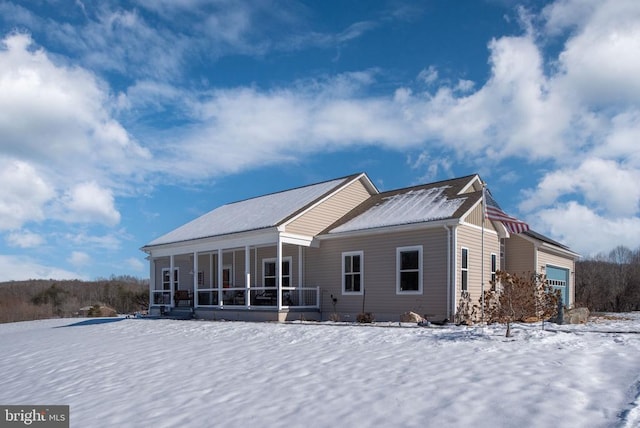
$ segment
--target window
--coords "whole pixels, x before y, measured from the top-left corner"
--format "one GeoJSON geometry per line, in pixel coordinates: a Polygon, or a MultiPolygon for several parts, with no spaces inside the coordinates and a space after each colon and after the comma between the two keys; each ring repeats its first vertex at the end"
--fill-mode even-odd
{"type": "Polygon", "coordinates": [[[362,250],[357,252],[348,252],[342,253],[342,290],[343,294],[363,294],[363,254],[362,250]]]}
{"type": "MultiPolygon", "coordinates": [[[[277,278],[276,265],[277,259],[263,259],[263,281],[264,287],[277,287],[277,278]]],[[[291,265],[292,257],[286,257],[282,259],[282,287],[291,287],[291,265]]]]}
{"type": "Polygon", "coordinates": [[[413,246],[411,247],[405,247],[397,248],[396,253],[396,290],[397,294],[422,294],[422,267],[423,263],[422,258],[422,246],[413,246]]]}
{"type": "Polygon", "coordinates": [[[466,248],[461,248],[461,287],[462,291],[468,291],[468,278],[469,256],[469,250],[466,248]]]}
{"type": "MultiPolygon", "coordinates": [[[[171,285],[170,268],[163,268],[162,271],[162,275],[163,289],[165,290],[169,290],[171,289],[171,285]]],[[[178,284],[179,274],[178,268],[174,268],[174,288],[176,289],[178,288],[178,284]]]]}
{"type": "Polygon", "coordinates": [[[491,255],[491,284],[495,284],[496,279],[497,265],[497,256],[494,252],[491,255]]]}

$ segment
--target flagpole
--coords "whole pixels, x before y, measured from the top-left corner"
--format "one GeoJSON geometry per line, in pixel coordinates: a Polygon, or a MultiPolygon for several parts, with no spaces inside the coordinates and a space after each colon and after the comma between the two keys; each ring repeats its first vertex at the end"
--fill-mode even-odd
{"type": "Polygon", "coordinates": [[[481,321],[483,325],[485,321],[484,312],[485,307],[484,300],[484,260],[485,256],[484,245],[485,220],[486,216],[486,206],[485,195],[486,183],[482,181],[482,199],[481,203],[482,209],[482,228],[481,241],[481,321]]]}

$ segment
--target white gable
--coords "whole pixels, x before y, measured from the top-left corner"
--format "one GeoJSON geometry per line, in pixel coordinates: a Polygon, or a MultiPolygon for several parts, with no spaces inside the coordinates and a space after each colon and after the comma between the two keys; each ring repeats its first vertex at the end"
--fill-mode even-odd
{"type": "Polygon", "coordinates": [[[437,220],[451,217],[467,198],[448,199],[443,193],[447,187],[439,187],[428,189],[413,190],[384,198],[377,204],[363,213],[343,224],[333,229],[328,233],[336,233],[415,223],[437,220]]]}
{"type": "Polygon", "coordinates": [[[259,229],[275,226],[287,217],[309,204],[342,183],[344,178],[316,184],[224,205],[152,241],[148,246],[160,245],[165,244],[259,229]]]}

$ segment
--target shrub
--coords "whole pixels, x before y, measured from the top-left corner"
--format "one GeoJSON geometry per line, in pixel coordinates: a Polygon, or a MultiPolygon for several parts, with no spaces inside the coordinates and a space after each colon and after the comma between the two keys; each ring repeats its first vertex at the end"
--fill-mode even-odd
{"type": "Polygon", "coordinates": [[[549,319],[557,314],[558,304],[560,297],[560,292],[551,288],[548,284],[545,276],[540,274],[533,274],[528,277],[524,276],[513,275],[500,270],[496,274],[496,281],[492,283],[492,288],[486,291],[479,301],[481,305],[484,299],[484,317],[487,322],[495,322],[506,323],[507,327],[506,336],[511,337],[510,327],[512,322],[519,321],[536,321],[549,319]]]}
{"type": "Polygon", "coordinates": [[[370,312],[362,312],[357,315],[357,322],[360,323],[373,323],[375,320],[374,315],[370,312]]]}

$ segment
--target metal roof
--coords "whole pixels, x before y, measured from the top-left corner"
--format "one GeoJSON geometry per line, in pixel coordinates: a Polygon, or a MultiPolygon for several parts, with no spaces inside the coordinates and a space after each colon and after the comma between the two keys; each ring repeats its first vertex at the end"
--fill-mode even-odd
{"type": "Polygon", "coordinates": [[[270,194],[223,205],[170,232],[155,239],[144,247],[148,247],[185,241],[273,227],[277,226],[296,213],[299,212],[342,185],[359,176],[358,174],[350,176],[270,194]]]}

